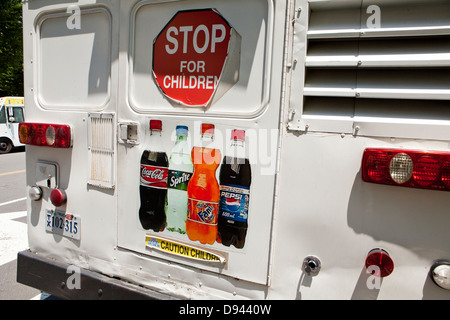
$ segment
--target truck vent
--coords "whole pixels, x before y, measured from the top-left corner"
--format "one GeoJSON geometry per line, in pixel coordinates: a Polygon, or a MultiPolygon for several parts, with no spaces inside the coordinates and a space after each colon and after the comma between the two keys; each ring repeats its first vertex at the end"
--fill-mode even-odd
{"type": "Polygon", "coordinates": [[[115,181],[114,172],[115,147],[114,140],[115,135],[114,130],[114,114],[110,113],[91,113],[87,116],[89,117],[88,128],[88,135],[89,161],[90,163],[88,184],[104,188],[113,189],[115,181]]]}
{"type": "MultiPolygon", "coordinates": [[[[317,1],[309,0],[310,9],[306,64],[303,113],[304,119],[313,119],[326,118],[328,124],[330,119],[364,119],[385,118],[403,119],[450,120],[450,2],[433,0],[420,3],[419,1],[378,1],[379,6],[370,6],[366,1],[317,1]]],[[[310,130],[314,130],[314,126],[310,126],[310,130]]]]}

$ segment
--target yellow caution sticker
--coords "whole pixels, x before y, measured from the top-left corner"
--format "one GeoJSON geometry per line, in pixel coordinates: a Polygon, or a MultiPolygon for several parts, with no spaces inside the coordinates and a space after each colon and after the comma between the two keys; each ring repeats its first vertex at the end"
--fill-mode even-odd
{"type": "Polygon", "coordinates": [[[166,253],[191,259],[201,261],[208,262],[225,263],[226,261],[225,257],[216,252],[212,251],[175,241],[151,235],[146,235],[146,247],[152,249],[158,250],[166,253]]]}
{"type": "Polygon", "coordinates": [[[24,104],[24,98],[15,98],[5,97],[7,98],[2,98],[3,101],[5,106],[23,106],[24,104]]]}

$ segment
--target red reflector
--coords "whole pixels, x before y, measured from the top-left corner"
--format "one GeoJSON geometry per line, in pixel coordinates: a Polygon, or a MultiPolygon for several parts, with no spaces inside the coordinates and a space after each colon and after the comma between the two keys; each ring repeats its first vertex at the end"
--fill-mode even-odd
{"type": "Polygon", "coordinates": [[[383,184],[419,188],[450,191],[450,153],[439,152],[419,151],[391,149],[365,149],[362,162],[362,179],[367,182],[379,183],[383,184]]]}
{"type": "Polygon", "coordinates": [[[389,275],[393,272],[394,268],[394,264],[392,260],[387,252],[381,249],[374,249],[369,252],[365,262],[366,268],[375,273],[376,276],[385,277],[389,275]]]}
{"type": "Polygon", "coordinates": [[[62,205],[66,202],[66,198],[67,199],[65,191],[58,189],[53,189],[51,192],[50,197],[51,203],[57,207],[58,207],[62,205]]]}
{"type": "Polygon", "coordinates": [[[39,123],[19,123],[19,138],[21,143],[29,145],[42,146],[57,148],[67,148],[71,147],[71,128],[67,125],[47,124],[39,123]]]}
{"type": "Polygon", "coordinates": [[[431,156],[423,156],[418,158],[414,165],[413,176],[415,181],[420,185],[425,187],[431,185],[438,177],[440,172],[440,168],[439,161],[435,158],[431,156]]]}
{"type": "Polygon", "coordinates": [[[383,182],[386,178],[389,173],[389,161],[388,157],[385,153],[379,152],[374,152],[368,156],[366,161],[367,173],[370,178],[375,182],[383,182]]]}
{"type": "Polygon", "coordinates": [[[442,174],[441,179],[444,184],[448,190],[449,188],[450,190],[450,161],[447,161],[443,164],[442,169],[442,174]]]}

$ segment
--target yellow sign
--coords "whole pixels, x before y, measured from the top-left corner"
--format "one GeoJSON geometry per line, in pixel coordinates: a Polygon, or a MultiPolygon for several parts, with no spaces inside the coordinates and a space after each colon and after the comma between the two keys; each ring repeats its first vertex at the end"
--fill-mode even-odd
{"type": "Polygon", "coordinates": [[[24,104],[24,98],[20,97],[6,97],[4,98],[0,98],[0,102],[3,102],[3,105],[8,106],[23,106],[24,104]]]}
{"type": "Polygon", "coordinates": [[[225,263],[226,261],[225,257],[222,256],[217,253],[197,247],[174,241],[151,235],[146,235],[146,247],[152,249],[164,252],[170,254],[184,257],[195,260],[210,262],[225,263]]]}

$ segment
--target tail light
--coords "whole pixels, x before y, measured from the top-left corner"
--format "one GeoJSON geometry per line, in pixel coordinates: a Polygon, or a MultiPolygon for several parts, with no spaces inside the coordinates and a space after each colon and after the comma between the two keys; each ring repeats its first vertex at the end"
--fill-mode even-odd
{"type": "Polygon", "coordinates": [[[35,123],[19,123],[19,138],[21,143],[29,145],[42,146],[52,147],[57,148],[71,148],[71,131],[70,126],[66,125],[51,124],[35,123]]]}
{"type": "Polygon", "coordinates": [[[393,272],[394,268],[394,263],[392,259],[388,253],[384,249],[377,248],[370,251],[367,256],[365,261],[366,269],[373,270],[375,271],[375,276],[381,277],[385,277],[389,275],[393,272]]]}
{"type": "Polygon", "coordinates": [[[55,189],[52,190],[50,195],[50,199],[52,203],[53,204],[57,207],[59,207],[63,205],[67,200],[67,196],[65,191],[60,189],[55,188],[55,189]]]}
{"type": "Polygon", "coordinates": [[[367,182],[370,182],[408,187],[450,191],[450,153],[439,152],[419,151],[388,149],[365,149],[362,162],[362,179],[367,182]]]}

